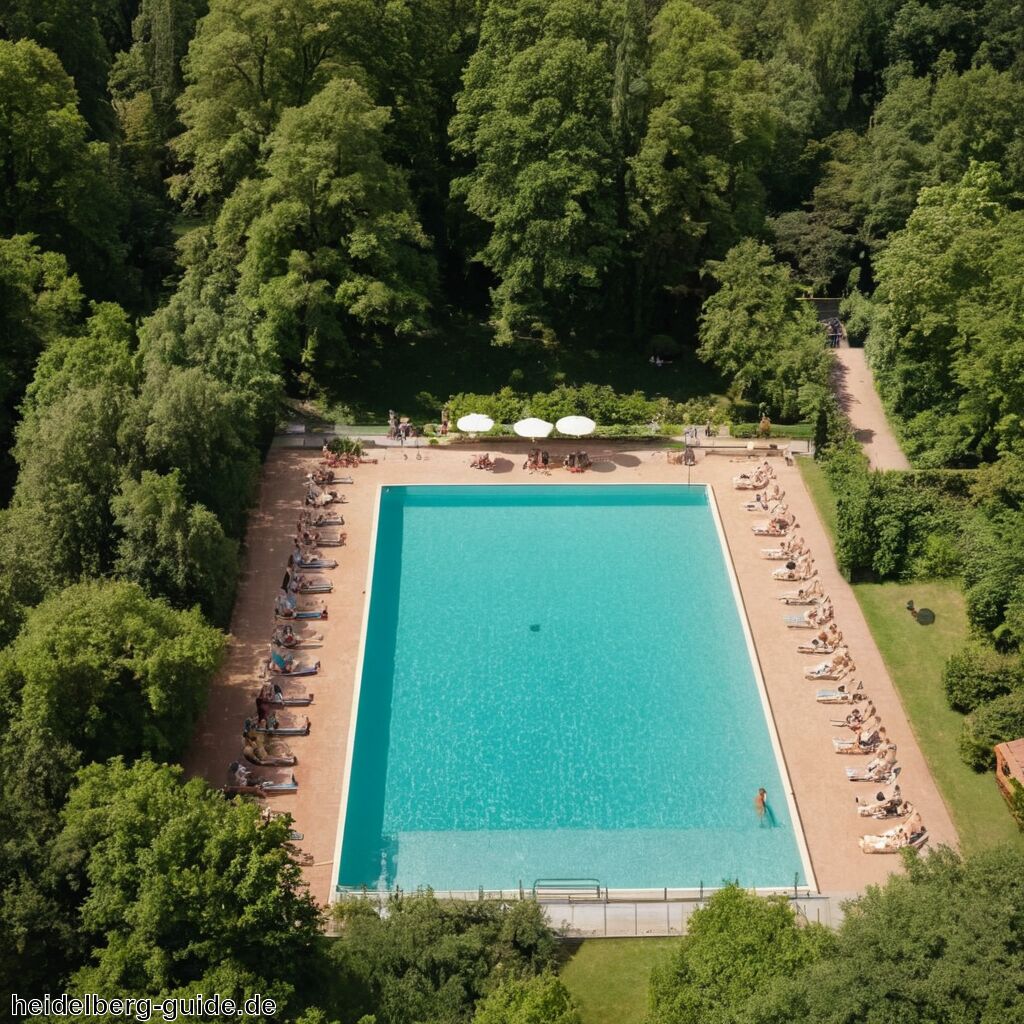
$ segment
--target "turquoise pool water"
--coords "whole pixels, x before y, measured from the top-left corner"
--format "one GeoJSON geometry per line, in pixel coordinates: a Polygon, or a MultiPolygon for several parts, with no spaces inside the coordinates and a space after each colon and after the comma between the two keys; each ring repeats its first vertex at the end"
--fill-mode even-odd
{"type": "Polygon", "coordinates": [[[384,488],[381,498],[366,643],[338,882],[347,886],[453,889],[509,888],[541,878],[595,878],[612,888],[687,887],[738,879],[745,886],[786,886],[804,872],[729,576],[705,490],[680,486],[497,486],[384,488]],[[759,786],[766,787],[776,827],[760,824],[752,802],[759,786]]]}

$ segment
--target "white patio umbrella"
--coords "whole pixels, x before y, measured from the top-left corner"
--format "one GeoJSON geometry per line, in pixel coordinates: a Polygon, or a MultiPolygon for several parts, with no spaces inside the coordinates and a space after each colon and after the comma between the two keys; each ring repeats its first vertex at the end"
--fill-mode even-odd
{"type": "Polygon", "coordinates": [[[529,438],[534,441],[538,438],[546,438],[554,428],[552,424],[539,418],[531,417],[519,421],[513,425],[513,430],[519,437],[529,438]]]}
{"type": "Polygon", "coordinates": [[[473,413],[460,417],[457,422],[457,427],[460,432],[469,433],[477,433],[489,431],[493,427],[494,423],[490,417],[482,414],[473,413]]]}
{"type": "Polygon", "coordinates": [[[556,424],[556,429],[560,433],[576,437],[581,437],[593,433],[596,428],[595,421],[583,416],[567,416],[558,420],[556,424]]]}

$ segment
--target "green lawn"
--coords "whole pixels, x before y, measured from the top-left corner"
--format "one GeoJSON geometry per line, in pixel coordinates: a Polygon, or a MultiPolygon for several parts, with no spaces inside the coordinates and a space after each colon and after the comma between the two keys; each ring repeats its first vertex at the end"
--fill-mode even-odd
{"type": "Polygon", "coordinates": [[[671,938],[588,939],[577,946],[567,946],[567,961],[561,971],[560,976],[579,1006],[584,1024],[640,1024],[646,1014],[649,979],[653,968],[680,940],[671,938]]]}
{"type": "MultiPolygon", "coordinates": [[[[915,735],[957,828],[964,851],[969,852],[1007,840],[1024,845],[1024,834],[1017,828],[996,786],[992,773],[976,773],[960,760],[958,742],[963,716],[948,707],[940,678],[947,658],[966,640],[968,629],[962,590],[955,580],[905,583],[855,584],[853,589],[903,703],[915,735]],[[929,626],[920,626],[905,608],[908,599],[935,612],[937,621],[929,626]]],[[[802,475],[825,525],[835,536],[836,508],[833,491],[819,465],[809,460],[799,460],[802,475]]]]}
{"type": "Polygon", "coordinates": [[[804,481],[818,510],[819,515],[833,538],[836,534],[836,524],[837,518],[835,497],[830,484],[820,464],[811,458],[799,458],[797,463],[804,481]]]}
{"type": "Polygon", "coordinates": [[[967,626],[962,590],[952,581],[901,584],[858,584],[853,588],[899,693],[915,734],[956,825],[965,853],[1008,840],[1024,845],[1024,837],[1015,824],[999,792],[992,773],[976,773],[961,761],[957,744],[963,716],[948,707],[940,681],[945,660],[966,640],[967,626]],[[906,602],[912,599],[918,607],[930,607],[936,614],[935,624],[921,627],[906,610],[906,602]]]}

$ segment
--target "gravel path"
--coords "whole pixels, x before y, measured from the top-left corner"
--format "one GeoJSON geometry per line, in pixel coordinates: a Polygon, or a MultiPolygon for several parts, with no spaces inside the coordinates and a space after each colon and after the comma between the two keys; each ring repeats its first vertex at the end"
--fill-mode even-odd
{"type": "Polygon", "coordinates": [[[839,403],[851,422],[856,438],[860,442],[872,468],[884,470],[906,470],[911,468],[887,420],[874,383],[872,372],[866,361],[864,348],[842,348],[835,350],[836,362],[834,385],[839,403]]]}

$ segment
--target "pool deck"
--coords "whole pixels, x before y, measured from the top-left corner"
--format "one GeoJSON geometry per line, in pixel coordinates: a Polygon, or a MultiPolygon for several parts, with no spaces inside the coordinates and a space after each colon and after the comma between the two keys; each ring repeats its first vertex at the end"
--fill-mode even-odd
{"type": "MultiPolygon", "coordinates": [[[[300,653],[322,661],[321,674],[294,682],[289,689],[313,691],[316,702],[306,709],[313,725],[309,736],[287,739],[297,757],[298,792],[267,797],[267,806],[291,813],[304,839],[297,845],[313,858],[305,873],[314,896],[326,904],[333,890],[333,865],[365,601],[375,499],[379,485],[482,483],[685,483],[687,468],[668,464],[663,451],[633,450],[593,442],[582,444],[596,461],[592,471],[580,475],[554,469],[549,476],[520,469],[528,445],[490,449],[498,464],[493,473],[469,468],[470,457],[484,447],[380,449],[368,452],[380,460],[348,471],[356,483],[343,487],[346,546],[324,550],[341,564],[329,574],[336,587],[326,598],[330,620],[306,622],[307,630],[324,633],[323,647],[300,653]]],[[[799,611],[776,600],[777,594],[796,585],[773,582],[770,571],[781,563],[762,560],[759,550],[774,543],[751,533],[751,524],[765,517],[740,508],[750,493],[733,490],[731,478],[744,468],[730,457],[699,455],[690,481],[712,485],[750,626],[820,892],[855,892],[901,869],[899,857],[861,854],[856,840],[863,833],[880,833],[893,824],[856,816],[853,796],[870,794],[872,787],[847,782],[844,767],[865,764],[868,758],[839,756],[832,753],[830,718],[844,715],[843,707],[816,704],[813,695],[819,684],[803,679],[803,672],[820,659],[798,654],[795,646],[812,631],[786,629],[784,615],[799,611]]],[[[225,780],[227,763],[240,758],[242,721],[253,714],[258,667],[274,627],[273,602],[284,572],[302,496],[304,475],[318,463],[318,451],[274,446],[263,468],[259,505],[250,518],[227,663],[215,681],[185,764],[188,773],[201,775],[219,787],[225,780]]],[[[898,744],[902,792],[919,810],[931,834],[930,845],[956,844],[956,831],[926,765],[853,592],[838,573],[826,534],[796,467],[773,458],[772,466],[816,562],[825,589],[832,597],[837,622],[890,738],[898,744]]],[[[265,777],[287,778],[289,769],[255,769],[265,777]]],[[[552,455],[577,445],[549,442],[552,455]]],[[[431,612],[424,610],[423,629],[432,629],[431,612]]]]}

